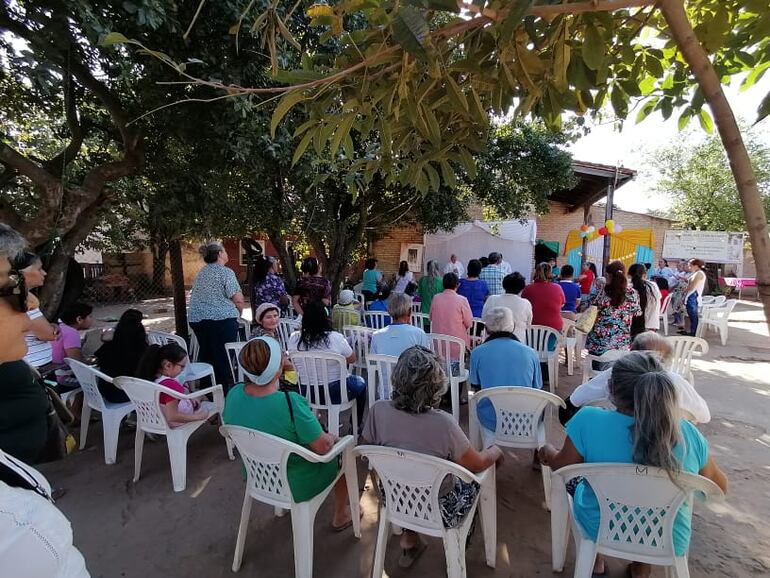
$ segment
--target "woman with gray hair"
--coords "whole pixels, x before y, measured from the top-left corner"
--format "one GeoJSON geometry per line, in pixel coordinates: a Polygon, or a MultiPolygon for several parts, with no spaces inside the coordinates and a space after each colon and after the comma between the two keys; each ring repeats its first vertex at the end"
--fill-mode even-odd
{"type": "MultiPolygon", "coordinates": [[[[577,412],[580,407],[591,404],[609,405],[609,381],[612,369],[610,368],[601,372],[585,383],[577,387],[570,396],[565,399],[566,408],[560,409],[559,416],[564,425],[577,412]]],[[[676,389],[677,397],[677,403],[681,417],[695,423],[708,423],[711,418],[710,411],[706,402],[697,392],[689,381],[675,372],[667,371],[668,376],[676,389]]],[[[633,351],[647,351],[655,353],[664,367],[668,367],[673,357],[674,350],[670,340],[659,334],[648,330],[637,335],[629,348],[633,351]]]]}
{"type": "Polygon", "coordinates": [[[206,265],[200,270],[193,283],[188,314],[190,325],[198,341],[200,347],[199,360],[213,365],[217,383],[222,384],[226,392],[232,384],[230,365],[224,345],[238,340],[238,319],[244,307],[244,297],[239,283],[233,270],[225,266],[229,259],[227,252],[220,242],[208,242],[200,247],[199,251],[206,265]]]}
{"type": "MultiPolygon", "coordinates": [[[[559,451],[547,444],[539,451],[541,462],[556,469],[569,465],[583,463],[632,463],[663,468],[673,477],[678,471],[699,474],[715,482],[723,491],[727,491],[727,478],[709,454],[708,442],[693,425],[679,417],[676,388],[656,356],[648,352],[634,351],[614,363],[609,383],[610,397],[617,410],[609,410],[592,407],[582,408],[567,425],[567,436],[563,448],[559,451]]],[[[585,534],[595,540],[598,532],[600,513],[596,495],[584,481],[579,481],[573,488],[573,513],[585,534]]],[[[680,509],[674,522],[673,539],[676,557],[687,553],[691,531],[691,510],[685,505],[680,509]]],[[[651,571],[650,565],[632,561],[627,574],[633,578],[648,578],[651,571]]],[[[597,556],[593,572],[600,575],[605,571],[603,557],[597,556]]]]}
{"type": "MultiPolygon", "coordinates": [[[[420,346],[413,346],[402,353],[391,376],[392,400],[382,400],[374,404],[370,410],[362,435],[364,443],[380,445],[418,452],[452,461],[473,472],[482,472],[502,458],[502,451],[495,445],[479,453],[472,447],[467,437],[451,415],[436,408],[446,391],[448,385],[441,361],[432,351],[420,346]]],[[[455,527],[466,515],[479,489],[477,484],[468,484],[456,479],[446,487],[440,500],[443,520],[446,527],[455,527]]],[[[417,533],[406,530],[401,536],[402,555],[399,559],[399,566],[409,568],[426,548],[417,533]]]]}

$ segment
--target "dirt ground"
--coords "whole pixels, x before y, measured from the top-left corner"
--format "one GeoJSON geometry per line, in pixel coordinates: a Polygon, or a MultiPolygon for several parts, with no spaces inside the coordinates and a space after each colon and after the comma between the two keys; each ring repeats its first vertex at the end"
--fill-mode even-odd
{"type": "MultiPolygon", "coordinates": [[[[133,484],[133,431],[122,431],[116,465],[104,465],[100,426],[92,424],[86,449],[60,462],[41,467],[53,484],[69,490],[57,504],[72,522],[76,544],[84,554],[92,576],[108,578],[215,578],[229,576],[244,487],[240,462],[228,461],[224,441],[213,426],[206,426],[193,436],[189,445],[187,490],[180,494],[173,493],[165,441],[146,442],[141,480],[133,484]]],[[[690,554],[690,574],[695,577],[770,576],[770,431],[770,341],[759,304],[743,301],[732,316],[728,346],[722,347],[715,333],[708,336],[711,352],[693,363],[697,388],[709,403],[714,418],[702,428],[713,453],[730,478],[730,492],[726,502],[696,508],[690,554]]],[[[485,566],[480,527],[466,553],[469,577],[556,577],[551,568],[549,515],[543,508],[541,476],[530,468],[531,453],[509,454],[497,475],[498,529],[497,569],[485,566]]],[[[330,499],[322,508],[315,523],[314,575],[328,577],[364,577],[370,575],[377,521],[377,498],[359,463],[364,514],[361,540],[356,540],[350,530],[337,534],[330,529],[331,517],[330,499]]],[[[272,508],[254,503],[240,576],[283,577],[294,574],[290,517],[274,518],[272,508]]],[[[385,567],[390,578],[445,575],[444,551],[439,541],[433,540],[424,555],[409,572],[397,567],[398,537],[390,539],[385,567]]],[[[559,394],[565,396],[579,382],[579,374],[569,377],[561,365],[559,394]]],[[[609,577],[624,576],[624,562],[609,561],[609,577]]],[[[574,551],[571,545],[563,576],[573,572],[574,551]]],[[[551,440],[559,446],[564,433],[553,423],[551,440]]],[[[661,568],[653,575],[663,577],[661,568]]]]}

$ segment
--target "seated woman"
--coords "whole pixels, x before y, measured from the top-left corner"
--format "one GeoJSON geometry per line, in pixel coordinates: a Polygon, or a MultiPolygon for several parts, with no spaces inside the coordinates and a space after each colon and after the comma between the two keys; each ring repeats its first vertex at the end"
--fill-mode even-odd
{"type": "MultiPolygon", "coordinates": [[[[693,425],[679,417],[676,388],[655,355],[639,351],[630,353],[613,364],[609,385],[611,400],[617,409],[613,411],[594,407],[584,407],[567,424],[567,436],[563,448],[559,451],[547,444],[539,452],[542,463],[557,469],[573,464],[586,463],[632,463],[663,468],[672,475],[682,471],[701,475],[715,482],[723,491],[727,491],[727,479],[709,454],[708,442],[693,425]]],[[[587,536],[595,540],[598,532],[600,512],[596,496],[586,482],[582,481],[575,486],[573,498],[574,516],[587,536]]],[[[685,504],[678,513],[672,529],[676,556],[683,556],[688,549],[691,531],[691,512],[685,504]]],[[[628,575],[634,578],[646,578],[650,576],[651,566],[634,561],[628,568],[628,575]]],[[[593,573],[601,575],[605,571],[603,557],[597,556],[593,573]]]]}
{"type": "MultiPolygon", "coordinates": [[[[223,416],[224,423],[254,429],[305,446],[319,455],[327,454],[334,446],[334,437],[324,432],[304,397],[296,393],[279,391],[278,385],[284,360],[278,342],[268,337],[258,337],[248,342],[241,351],[238,361],[247,381],[235,385],[227,394],[223,416]]],[[[287,466],[287,474],[293,498],[298,502],[308,501],[325,489],[336,477],[339,467],[337,461],[325,463],[311,463],[296,455],[290,455],[287,466]]],[[[337,482],[334,489],[335,505],[332,527],[339,532],[352,524],[345,480],[343,475],[337,482]]]]}
{"type": "Polygon", "coordinates": [[[265,302],[258,306],[254,314],[254,321],[256,324],[252,331],[251,337],[268,336],[278,340],[278,334],[277,330],[280,319],[280,310],[278,306],[269,302],[265,302]]]}
{"type": "MultiPolygon", "coordinates": [[[[460,427],[448,413],[435,409],[447,390],[448,382],[440,360],[432,351],[420,346],[413,346],[401,354],[391,376],[392,399],[379,401],[371,407],[362,435],[363,443],[380,445],[418,452],[452,461],[473,472],[482,472],[502,458],[502,452],[498,447],[492,446],[481,452],[475,450],[460,427]]],[[[448,528],[455,527],[465,516],[479,489],[476,484],[467,484],[459,480],[455,480],[446,487],[440,500],[444,525],[448,528]]],[[[401,537],[402,554],[399,560],[399,566],[409,568],[425,548],[417,533],[405,529],[401,537]]]]}
{"type": "MultiPolygon", "coordinates": [[[[289,352],[302,351],[313,351],[321,353],[336,353],[344,356],[348,364],[356,362],[356,355],[342,334],[332,330],[330,321],[325,308],[321,302],[315,301],[307,304],[304,311],[301,330],[293,333],[290,337],[288,347],[289,352]]],[[[351,374],[347,376],[346,382],[347,392],[349,400],[355,399],[357,403],[358,415],[362,417],[367,397],[366,384],[362,377],[351,374]]],[[[331,403],[341,403],[340,391],[341,383],[341,377],[336,366],[331,368],[328,375],[331,403]]],[[[300,377],[300,384],[307,383],[308,377],[304,367],[300,365],[297,369],[300,377]]]]}
{"type": "MultiPolygon", "coordinates": [[[[128,309],[121,316],[115,328],[111,341],[105,342],[94,354],[97,359],[99,370],[111,377],[125,376],[136,377],[139,362],[148,347],[146,331],[142,323],[143,315],[141,311],[134,309],[128,309]]],[[[100,379],[97,386],[105,400],[111,403],[122,403],[130,401],[123,390],[100,379]]]]}

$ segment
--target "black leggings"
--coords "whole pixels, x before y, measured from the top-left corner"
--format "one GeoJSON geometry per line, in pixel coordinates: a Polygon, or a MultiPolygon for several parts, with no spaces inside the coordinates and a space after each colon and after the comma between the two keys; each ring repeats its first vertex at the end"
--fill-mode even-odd
{"type": "Polygon", "coordinates": [[[211,364],[213,367],[217,383],[222,385],[226,393],[233,384],[230,363],[224,345],[229,342],[234,342],[238,340],[238,322],[236,317],[222,320],[206,320],[190,323],[200,346],[199,360],[211,364]]]}

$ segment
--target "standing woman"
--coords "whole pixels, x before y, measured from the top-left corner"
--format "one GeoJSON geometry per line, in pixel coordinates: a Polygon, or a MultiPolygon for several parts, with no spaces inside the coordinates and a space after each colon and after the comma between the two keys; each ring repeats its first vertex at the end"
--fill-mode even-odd
{"type": "Polygon", "coordinates": [[[373,258],[368,258],[365,262],[365,269],[362,278],[362,287],[361,291],[364,296],[366,303],[375,299],[382,277],[382,273],[376,269],[377,265],[377,260],[373,258]]]}
{"type": "Polygon", "coordinates": [[[421,300],[421,312],[429,315],[433,297],[437,294],[443,292],[443,279],[439,267],[438,261],[432,260],[426,264],[426,275],[420,279],[417,292],[421,300]]]}
{"type": "Polygon", "coordinates": [[[413,280],[413,273],[409,270],[408,261],[400,261],[399,268],[394,287],[394,293],[406,293],[409,285],[413,280]]]}
{"type": "Polygon", "coordinates": [[[331,305],[331,286],[330,281],[322,276],[319,262],[317,258],[313,257],[308,257],[302,263],[301,270],[306,274],[298,280],[293,297],[293,307],[298,315],[303,315],[304,308],[311,302],[321,302],[327,307],[331,305]]]}
{"type": "Polygon", "coordinates": [[[586,301],[591,292],[594,281],[597,275],[596,266],[591,262],[585,262],[582,266],[582,272],[578,277],[578,282],[581,288],[581,300],[586,301]]]}
{"type": "MultiPolygon", "coordinates": [[[[42,368],[52,363],[52,342],[59,337],[59,326],[50,323],[44,316],[39,307],[39,303],[35,295],[28,294],[28,306],[27,315],[31,322],[30,331],[26,334],[27,353],[24,357],[24,361],[35,368],[42,368]]],[[[14,261],[14,268],[22,274],[27,290],[41,287],[44,283],[46,274],[39,256],[30,252],[25,252],[14,261]]]]}
{"type": "Polygon", "coordinates": [[[225,347],[225,343],[238,341],[238,319],[244,307],[243,293],[233,270],[225,266],[229,258],[224,246],[218,242],[210,242],[201,246],[199,251],[206,265],[200,270],[193,283],[189,308],[189,323],[200,345],[199,357],[201,361],[209,363],[213,366],[217,382],[227,391],[232,384],[230,364],[225,347]]]}
{"type": "Polygon", "coordinates": [[[657,284],[653,283],[647,279],[646,266],[640,263],[635,263],[629,268],[628,273],[633,287],[637,292],[639,296],[639,303],[643,314],[633,318],[631,328],[631,340],[637,335],[647,330],[658,331],[660,323],[661,294],[657,284]]]}
{"type": "Polygon", "coordinates": [[[557,283],[553,283],[551,266],[544,262],[536,266],[533,277],[533,283],[525,287],[521,296],[532,304],[533,317],[532,324],[550,327],[561,333],[563,326],[563,318],[561,312],[566,300],[562,287],[557,283]]]}
{"type": "Polygon", "coordinates": [[[621,261],[613,261],[605,269],[606,284],[604,289],[593,298],[589,304],[597,307],[597,317],[593,328],[587,336],[586,345],[589,354],[599,356],[610,350],[629,350],[631,339],[630,333],[632,320],[636,315],[642,315],[638,294],[633,287],[629,287],[624,266],[621,261]]]}
{"type": "Polygon", "coordinates": [[[691,274],[685,290],[684,302],[689,321],[689,331],[679,331],[680,334],[695,336],[696,334],[699,322],[699,307],[704,289],[706,280],[705,272],[702,270],[706,263],[699,259],[691,259],[688,263],[689,269],[691,274]]]}
{"type": "MultiPolygon", "coordinates": [[[[252,285],[252,299],[255,309],[264,303],[269,303],[279,307],[284,307],[288,305],[288,300],[287,293],[283,281],[275,272],[275,261],[270,257],[262,257],[256,261],[254,271],[252,285]]],[[[258,322],[255,318],[252,322],[258,322]]]]}
{"type": "Polygon", "coordinates": [[[473,316],[479,318],[481,317],[485,302],[489,294],[489,288],[486,281],[479,279],[479,275],[482,269],[480,260],[473,259],[468,262],[467,273],[467,277],[460,280],[460,284],[456,292],[465,297],[469,302],[473,316]]]}

